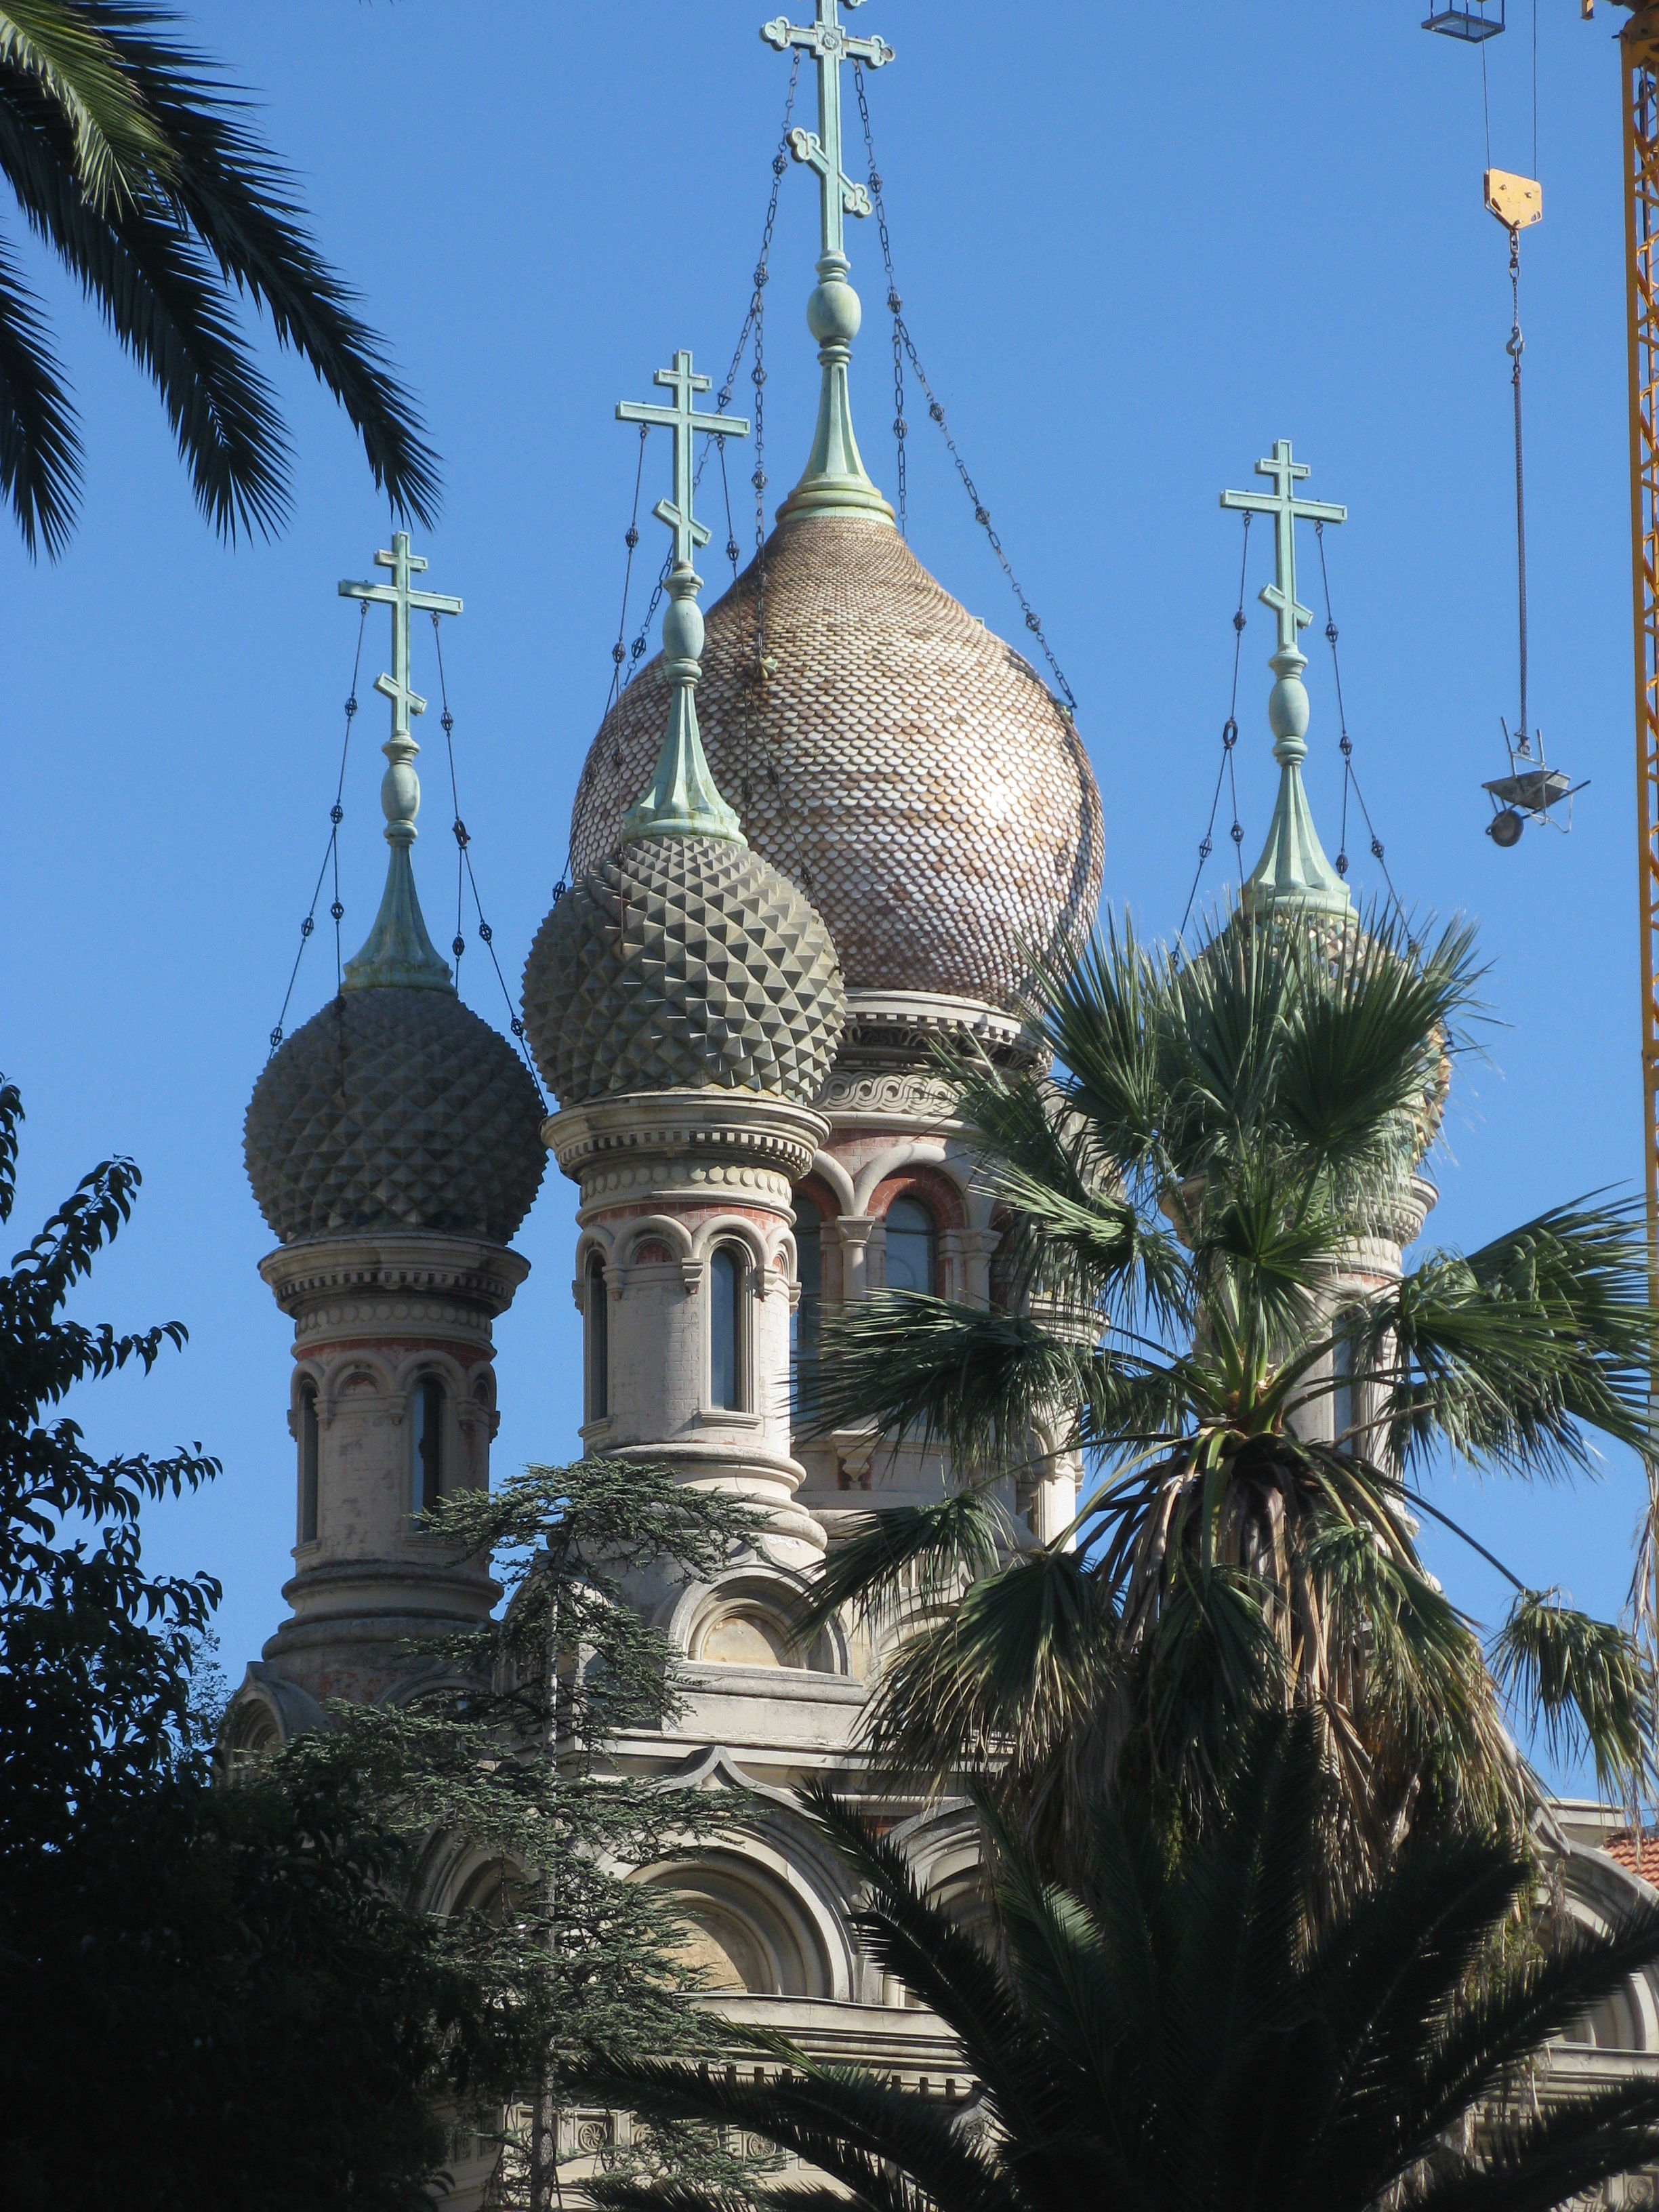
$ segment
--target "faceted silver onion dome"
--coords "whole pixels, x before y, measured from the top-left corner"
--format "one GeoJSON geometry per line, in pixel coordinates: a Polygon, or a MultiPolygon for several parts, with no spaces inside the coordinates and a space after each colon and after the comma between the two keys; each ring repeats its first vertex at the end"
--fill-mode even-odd
{"type": "MultiPolygon", "coordinates": [[[[1028,664],[941,589],[885,520],[810,513],[781,521],[759,558],[708,613],[698,700],[703,742],[714,780],[741,817],[748,841],[815,902],[838,949],[848,990],[930,992],[1006,1007],[1023,995],[1029,956],[1086,931],[1095,917],[1103,866],[1103,816],[1097,787],[1076,730],[1028,664]],[[766,677],[757,681],[756,662],[763,574],[766,677]]],[[[572,875],[589,874],[617,846],[625,812],[648,779],[669,706],[670,676],[661,656],[643,668],[608,714],[589,753],[574,804],[572,875]]]]}
{"type": "Polygon", "coordinates": [[[544,1109],[527,1069],[506,1041],[446,988],[348,988],[288,1039],[268,1063],[254,1090],[244,1127],[246,1165],[260,1210],[281,1242],[357,1232],[427,1231],[508,1243],[535,1198],[547,1160],[538,1132],[544,1109]]]}
{"type": "Polygon", "coordinates": [[[522,999],[528,1036],[544,1076],[562,1107],[614,1094],[708,1087],[746,1088],[806,1103],[819,1090],[833,1059],[846,1011],[836,947],[813,906],[759,854],[727,836],[669,836],[629,842],[578,882],[544,919],[526,962],[522,999]]]}

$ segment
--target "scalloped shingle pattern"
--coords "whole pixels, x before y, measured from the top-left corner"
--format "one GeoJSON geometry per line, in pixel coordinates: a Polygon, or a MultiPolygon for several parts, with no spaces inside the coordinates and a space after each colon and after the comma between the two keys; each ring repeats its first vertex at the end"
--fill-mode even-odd
{"type": "Polygon", "coordinates": [[[705,837],[671,837],[632,842],[580,879],[545,918],[526,961],[523,994],[527,1033],[545,1079],[562,1106],[614,1094],[717,1086],[750,1089],[805,1103],[815,1097],[828,1072],[843,1023],[844,999],[836,949],[819,916],[802,894],[758,854],[739,843],[705,837]]]}
{"type": "Polygon", "coordinates": [[[502,1037],[447,991],[387,988],[343,993],[291,1036],[269,1062],[255,1086],[245,1123],[245,1160],[259,1209],[282,1243],[356,1231],[427,1231],[508,1243],[534,1200],[547,1161],[539,1131],[544,1109],[528,1070],[502,1037]]]}
{"type": "MultiPolygon", "coordinates": [[[[781,523],[757,561],[709,611],[697,703],[704,746],[718,786],[742,817],[746,838],[817,905],[840,953],[847,989],[926,991],[1012,1006],[1024,995],[1030,950],[1048,951],[1091,925],[1100,892],[1103,836],[1099,793],[1078,733],[1027,663],[973,617],[924,570],[893,528],[859,519],[819,516],[781,523]],[[754,680],[757,610],[763,564],[766,655],[776,666],[763,685],[754,680]]],[[[661,657],[646,665],[607,715],[588,755],[574,808],[572,876],[588,874],[618,842],[623,814],[648,782],[669,708],[661,657]]]]}

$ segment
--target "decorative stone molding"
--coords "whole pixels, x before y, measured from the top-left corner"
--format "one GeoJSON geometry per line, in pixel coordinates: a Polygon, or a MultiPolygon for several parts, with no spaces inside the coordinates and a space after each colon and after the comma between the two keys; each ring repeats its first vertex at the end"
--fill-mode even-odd
{"type": "Polygon", "coordinates": [[[791,1187],[805,1175],[829,1133],[828,1122],[815,1110],[770,1095],[705,1090],[623,1096],[569,1107],[545,1121],[542,1136],[564,1173],[580,1184],[583,1205],[625,1202],[634,1195],[702,1197],[751,1192],[763,1205],[789,1206],[791,1187]]]}
{"type": "Polygon", "coordinates": [[[295,1322],[296,1343],[307,1346],[320,1339],[354,1335],[384,1337],[409,1328],[421,1334],[489,1339],[489,1322],[506,1309],[529,1272],[529,1262],[504,1247],[468,1239],[413,1233],[305,1240],[281,1248],[259,1262],[259,1271],[283,1311],[295,1322]]]}

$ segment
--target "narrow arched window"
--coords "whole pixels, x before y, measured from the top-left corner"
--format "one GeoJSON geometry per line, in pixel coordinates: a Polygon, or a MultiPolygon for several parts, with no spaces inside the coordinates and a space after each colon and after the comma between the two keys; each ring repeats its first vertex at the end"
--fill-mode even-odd
{"type": "Polygon", "coordinates": [[[413,1510],[418,1515],[432,1510],[443,1497],[443,1434],[445,1397],[442,1382],[434,1376],[421,1376],[413,1392],[411,1440],[413,1510]]]}
{"type": "Polygon", "coordinates": [[[319,1526],[319,1438],[316,1385],[307,1382],[301,1387],[299,1404],[299,1542],[305,1545],[317,1540],[319,1526]]]}
{"type": "Polygon", "coordinates": [[[744,1407],[746,1385],[744,1300],[748,1273],[746,1255],[737,1247],[724,1243],[714,1249],[710,1266],[710,1403],[716,1409],[738,1410],[744,1407]]]}
{"type": "Polygon", "coordinates": [[[796,1207],[793,1217],[799,1294],[791,1326],[793,1401],[796,1421],[805,1421],[812,1413],[819,1363],[822,1313],[822,1219],[816,1207],[808,1202],[796,1207]]]}
{"type": "Polygon", "coordinates": [[[590,1421],[602,1420],[609,1416],[609,1372],[608,1315],[605,1261],[600,1253],[590,1252],[585,1271],[586,1285],[585,1310],[586,1376],[586,1419],[590,1421]]]}
{"type": "Polygon", "coordinates": [[[933,1217],[926,1206],[913,1198],[902,1197],[893,1200],[885,1215],[885,1279],[888,1289],[932,1294],[937,1288],[937,1234],[933,1217]]]}

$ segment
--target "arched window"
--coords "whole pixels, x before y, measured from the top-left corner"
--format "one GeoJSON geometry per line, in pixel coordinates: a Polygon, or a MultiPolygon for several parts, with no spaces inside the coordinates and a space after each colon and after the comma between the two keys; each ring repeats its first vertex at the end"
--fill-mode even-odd
{"type": "Polygon", "coordinates": [[[600,1253],[591,1251],[586,1265],[585,1329],[586,1376],[586,1420],[594,1422],[609,1417],[608,1310],[605,1262],[600,1253]]]}
{"type": "Polygon", "coordinates": [[[740,1248],[727,1243],[716,1247],[710,1265],[710,1405],[716,1409],[741,1410],[744,1405],[747,1377],[744,1298],[748,1276],[748,1258],[740,1248]]]}
{"type": "Polygon", "coordinates": [[[822,1310],[822,1220],[816,1206],[806,1201],[797,1206],[793,1214],[799,1296],[791,1324],[793,1403],[796,1421],[804,1421],[811,1415],[819,1363],[822,1310]]]}
{"type": "Polygon", "coordinates": [[[926,1206],[911,1197],[896,1199],[885,1212],[885,1279],[888,1289],[932,1294],[937,1289],[937,1234],[933,1218],[926,1206]]]}
{"type": "Polygon", "coordinates": [[[317,1540],[319,1524],[319,1443],[317,1391],[314,1384],[307,1382],[301,1386],[299,1411],[299,1543],[308,1544],[317,1540]]]}
{"type": "Polygon", "coordinates": [[[443,1433],[445,1400],[443,1384],[435,1376],[420,1376],[415,1386],[412,1401],[411,1458],[413,1511],[418,1516],[437,1506],[444,1493],[443,1433]]]}

